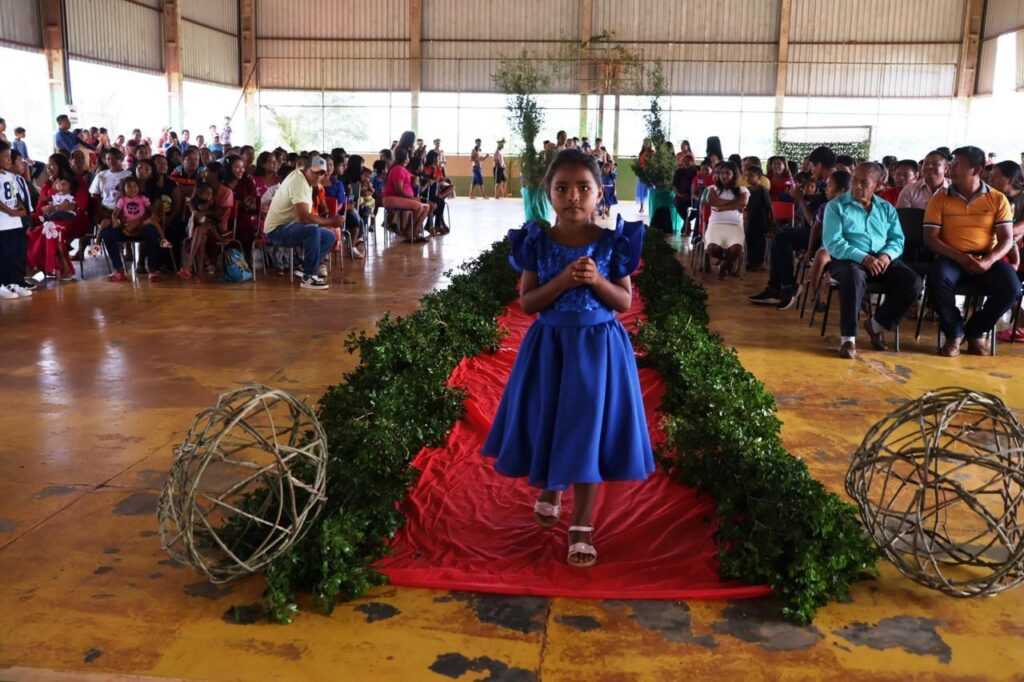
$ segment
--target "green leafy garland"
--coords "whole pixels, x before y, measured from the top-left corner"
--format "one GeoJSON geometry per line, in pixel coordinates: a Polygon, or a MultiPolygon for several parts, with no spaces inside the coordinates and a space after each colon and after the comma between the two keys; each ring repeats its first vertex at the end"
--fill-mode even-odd
{"type": "Polygon", "coordinates": [[[721,578],[770,585],[784,602],[783,615],[800,623],[810,622],[816,610],[830,599],[846,600],[852,581],[874,574],[877,550],[863,532],[855,509],[809,475],[805,462],[789,454],[782,445],[774,398],[750,372],[743,368],[734,349],[725,347],[720,337],[707,329],[706,292],[684,272],[672,248],[661,239],[647,239],[644,248],[644,269],[636,278],[650,323],[641,328],[637,344],[647,350],[644,362],[660,371],[667,388],[661,406],[668,441],[659,453],[677,480],[711,495],[717,504],[721,578]]]}
{"type": "Polygon", "coordinates": [[[498,243],[474,260],[462,265],[447,289],[424,296],[419,310],[404,318],[383,317],[374,336],[352,334],[346,342],[347,351],[360,353],[360,365],[321,397],[318,413],[328,439],[327,502],[308,534],[291,552],[270,565],[267,570],[266,608],[271,618],[288,623],[296,607],[296,593],[310,593],[323,613],[331,613],[337,600],[356,598],[384,579],[370,567],[386,553],[388,543],[405,520],[399,507],[418,475],[409,463],[423,446],[440,446],[463,410],[464,393],[445,384],[461,358],[496,349],[500,339],[496,319],[505,304],[516,296],[516,278],[508,263],[508,241],[498,243]]]}
{"type": "MultiPolygon", "coordinates": [[[[707,331],[706,292],[683,272],[672,248],[652,235],[644,245],[644,270],[637,278],[650,322],[642,327],[637,344],[646,350],[645,362],[662,372],[667,388],[662,407],[669,443],[660,453],[680,481],[714,496],[719,518],[722,578],[770,585],[785,599],[784,615],[804,623],[830,598],[846,598],[850,582],[870,572],[876,551],[861,531],[854,509],[811,478],[804,463],[786,453],[781,444],[774,400],[717,336],[707,331]]],[[[268,567],[265,609],[272,619],[288,623],[297,609],[296,594],[309,593],[322,612],[330,613],[338,600],[354,599],[385,580],[372,569],[404,521],[400,506],[417,477],[409,462],[423,446],[439,446],[462,413],[464,393],[445,384],[460,359],[496,348],[500,339],[496,318],[516,295],[515,274],[508,266],[508,244],[505,240],[460,268],[447,289],[424,296],[420,310],[404,318],[383,317],[376,335],[354,334],[346,341],[347,350],[360,353],[360,365],[325,393],[319,404],[319,416],[328,436],[327,504],[302,542],[268,567]]]]}

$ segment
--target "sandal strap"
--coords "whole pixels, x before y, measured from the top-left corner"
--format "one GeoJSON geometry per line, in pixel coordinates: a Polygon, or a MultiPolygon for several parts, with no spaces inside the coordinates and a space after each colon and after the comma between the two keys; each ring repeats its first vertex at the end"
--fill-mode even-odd
{"type": "Polygon", "coordinates": [[[595,557],[598,555],[593,545],[581,542],[572,544],[569,548],[568,553],[570,557],[575,554],[580,554],[589,555],[595,557]]]}
{"type": "Polygon", "coordinates": [[[554,505],[550,503],[539,500],[535,502],[534,508],[534,512],[542,516],[553,517],[558,517],[560,514],[560,505],[554,505]]]}
{"type": "Polygon", "coordinates": [[[570,526],[568,530],[571,532],[593,532],[594,528],[591,526],[570,526]]]}

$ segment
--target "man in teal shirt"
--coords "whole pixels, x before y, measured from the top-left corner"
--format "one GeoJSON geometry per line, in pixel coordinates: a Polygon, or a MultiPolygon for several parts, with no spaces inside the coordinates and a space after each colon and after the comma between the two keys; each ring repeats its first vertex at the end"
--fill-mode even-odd
{"type": "Polygon", "coordinates": [[[868,281],[879,281],[883,286],[884,300],[864,326],[875,350],[887,350],[883,332],[894,330],[922,290],[922,279],[898,258],[903,252],[904,237],[896,209],[888,202],[874,195],[880,187],[883,176],[882,167],[870,162],[859,165],[854,173],[850,191],[836,198],[827,205],[823,220],[823,244],[831,256],[830,275],[838,283],[841,338],[839,356],[848,359],[856,358],[857,320],[868,281]]]}

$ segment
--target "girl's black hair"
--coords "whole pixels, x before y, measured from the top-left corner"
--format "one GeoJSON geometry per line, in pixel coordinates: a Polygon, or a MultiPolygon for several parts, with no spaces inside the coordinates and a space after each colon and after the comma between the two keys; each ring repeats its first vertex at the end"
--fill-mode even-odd
{"type": "Polygon", "coordinates": [[[225,166],[220,162],[216,161],[212,161],[205,166],[207,174],[208,173],[212,172],[219,181],[223,182],[225,178],[225,166]]]}
{"type": "Polygon", "coordinates": [[[255,176],[263,176],[264,172],[263,167],[268,159],[272,157],[276,158],[272,152],[266,151],[262,151],[258,156],[255,163],[255,176]]]}
{"type": "Polygon", "coordinates": [[[426,153],[425,160],[425,165],[436,165],[439,156],[436,150],[432,149],[426,153]]]}
{"type": "MultiPolygon", "coordinates": [[[[226,177],[232,174],[231,168],[236,161],[245,161],[240,154],[231,154],[224,158],[223,165],[223,176],[226,177]]],[[[215,161],[209,164],[207,168],[217,162],[215,161]]]]}
{"type": "Polygon", "coordinates": [[[731,190],[737,198],[739,195],[739,169],[737,164],[730,160],[718,163],[714,169],[715,177],[715,181],[714,186],[716,187],[719,197],[724,191],[731,190]],[[724,186],[718,176],[719,170],[730,170],[732,173],[732,180],[730,186],[724,186]]]}
{"type": "Polygon", "coordinates": [[[415,131],[404,131],[399,139],[398,148],[401,149],[403,148],[411,151],[415,144],[417,137],[415,131]]]}
{"type": "Polygon", "coordinates": [[[999,169],[1002,175],[1010,181],[1012,187],[1018,190],[1024,190],[1024,171],[1019,163],[1009,160],[997,163],[994,167],[999,169]]]}
{"type": "Polygon", "coordinates": [[[602,176],[600,167],[596,157],[577,148],[568,148],[560,151],[550,163],[544,176],[543,185],[546,193],[550,194],[551,185],[557,170],[567,166],[584,166],[592,175],[598,188],[602,183],[602,176]]]}
{"type": "Polygon", "coordinates": [[[383,174],[387,169],[387,162],[379,159],[373,163],[373,170],[379,175],[383,174]]]}
{"type": "Polygon", "coordinates": [[[349,159],[343,175],[343,181],[347,184],[351,184],[359,181],[361,176],[365,160],[361,155],[355,154],[347,158],[349,159]]]}
{"type": "Polygon", "coordinates": [[[836,170],[830,176],[830,178],[834,183],[839,191],[843,193],[850,191],[852,184],[852,176],[849,172],[841,170],[836,170]]]}
{"type": "Polygon", "coordinates": [[[410,157],[409,150],[403,147],[399,147],[395,150],[394,157],[394,161],[396,165],[400,165],[408,161],[410,157]]]}
{"type": "Polygon", "coordinates": [[[50,156],[48,160],[56,165],[58,169],[57,178],[68,180],[74,184],[77,184],[77,179],[71,166],[70,162],[67,158],[60,154],[55,153],[50,156]]]}

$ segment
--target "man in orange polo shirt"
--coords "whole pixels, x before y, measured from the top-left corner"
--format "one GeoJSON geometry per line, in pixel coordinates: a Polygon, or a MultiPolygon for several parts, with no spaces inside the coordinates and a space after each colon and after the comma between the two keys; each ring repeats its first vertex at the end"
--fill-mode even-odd
{"type": "Polygon", "coordinates": [[[1012,247],[1013,213],[1007,197],[980,180],[986,158],[982,150],[972,145],[955,149],[950,170],[951,184],[947,190],[939,190],[929,201],[924,218],[925,244],[937,256],[928,277],[931,299],[940,320],[940,325],[946,339],[940,350],[941,355],[951,357],[959,355],[961,344],[966,336],[969,354],[986,355],[985,336],[1021,293],[1021,284],[1012,267],[1002,259],[1012,247]],[[982,286],[987,299],[965,324],[955,300],[955,288],[960,281],[982,286]]]}

